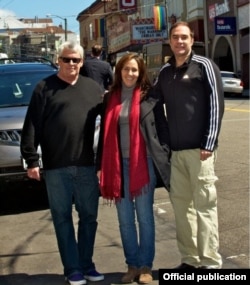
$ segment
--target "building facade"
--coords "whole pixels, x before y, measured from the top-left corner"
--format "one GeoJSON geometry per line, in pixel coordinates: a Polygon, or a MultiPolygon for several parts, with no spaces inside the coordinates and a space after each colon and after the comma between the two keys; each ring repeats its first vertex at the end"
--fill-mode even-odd
{"type": "Polygon", "coordinates": [[[238,19],[239,41],[239,51],[240,59],[241,73],[241,77],[245,85],[245,89],[249,89],[249,45],[250,41],[249,32],[249,25],[250,5],[249,0],[238,0],[237,3],[238,15],[238,19]]]}
{"type": "Polygon", "coordinates": [[[196,41],[204,43],[206,56],[213,59],[217,64],[221,70],[233,71],[241,76],[244,82],[245,88],[249,88],[249,0],[165,0],[161,1],[147,0],[96,0],[91,6],[79,13],[77,19],[80,25],[80,41],[87,53],[90,51],[92,44],[97,42],[103,45],[106,58],[114,65],[116,61],[117,55],[125,51],[131,51],[142,52],[143,44],[156,41],[168,42],[168,29],[177,21],[188,21],[194,32],[196,41]],[[154,30],[153,25],[154,20],[152,7],[156,5],[164,6],[166,9],[166,29],[161,31],[154,30]],[[98,24],[96,24],[101,22],[104,26],[104,34],[100,34],[98,30],[98,24]]]}
{"type": "Polygon", "coordinates": [[[11,16],[0,18],[0,52],[6,53],[9,57],[18,56],[41,56],[49,58],[51,60],[56,62],[57,58],[57,51],[58,47],[61,43],[67,39],[76,41],[78,39],[76,34],[72,32],[65,29],[62,25],[56,26],[53,23],[53,19],[49,17],[43,18],[33,17],[35,18],[27,18],[17,19],[11,16]]]}

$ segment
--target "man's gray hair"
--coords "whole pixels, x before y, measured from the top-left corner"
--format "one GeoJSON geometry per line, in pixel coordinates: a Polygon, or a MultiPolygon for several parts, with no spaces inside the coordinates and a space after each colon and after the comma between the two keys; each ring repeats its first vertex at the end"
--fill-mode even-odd
{"type": "Polygon", "coordinates": [[[83,47],[79,44],[73,41],[67,41],[63,43],[59,46],[58,51],[58,57],[60,57],[65,49],[68,49],[79,53],[81,58],[84,58],[84,51],[83,47]]]}

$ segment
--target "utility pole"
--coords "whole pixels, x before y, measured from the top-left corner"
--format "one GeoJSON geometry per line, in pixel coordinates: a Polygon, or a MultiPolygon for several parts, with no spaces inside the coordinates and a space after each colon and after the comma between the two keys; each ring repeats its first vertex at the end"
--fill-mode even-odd
{"type": "Polygon", "coordinates": [[[45,16],[50,17],[56,17],[61,19],[64,20],[64,36],[66,42],[67,40],[67,18],[63,18],[63,17],[56,15],[48,14],[45,16]]]}
{"type": "Polygon", "coordinates": [[[102,0],[100,1],[104,3],[104,31],[103,46],[105,53],[105,58],[103,59],[106,59],[107,55],[107,27],[106,16],[107,10],[106,8],[107,2],[112,2],[112,0],[102,0]]]}
{"type": "Polygon", "coordinates": [[[65,37],[65,41],[67,41],[67,18],[64,18],[64,23],[65,37]]]}

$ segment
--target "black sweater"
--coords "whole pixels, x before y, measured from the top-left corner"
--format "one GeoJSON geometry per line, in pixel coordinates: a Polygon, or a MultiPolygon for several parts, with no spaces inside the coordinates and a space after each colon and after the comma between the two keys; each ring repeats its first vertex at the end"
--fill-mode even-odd
{"type": "Polygon", "coordinates": [[[52,75],[39,83],[34,90],[24,123],[21,139],[21,154],[28,164],[28,168],[38,166],[38,159],[37,148],[40,143],[42,153],[43,169],[52,169],[70,166],[87,166],[94,165],[94,161],[93,142],[95,126],[95,119],[99,111],[99,105],[101,101],[102,91],[98,84],[91,79],[80,75],[76,83],[71,85],[62,80],[56,75],[52,75]]]}

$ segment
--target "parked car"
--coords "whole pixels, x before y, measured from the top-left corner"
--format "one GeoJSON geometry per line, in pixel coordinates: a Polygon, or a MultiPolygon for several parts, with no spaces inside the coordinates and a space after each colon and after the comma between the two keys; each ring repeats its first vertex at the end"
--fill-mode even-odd
{"type": "Polygon", "coordinates": [[[234,72],[228,71],[221,71],[221,75],[222,79],[224,94],[226,96],[230,95],[237,96],[242,96],[243,92],[243,82],[234,72]]]}
{"type": "Polygon", "coordinates": [[[24,58],[23,60],[19,58],[5,58],[1,65],[1,59],[0,62],[0,180],[5,181],[22,180],[27,179],[25,164],[21,157],[20,148],[20,138],[25,115],[35,86],[39,81],[48,76],[57,73],[58,67],[48,60],[36,57],[37,58],[24,58]]]}

